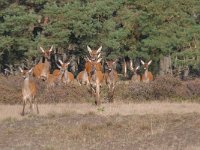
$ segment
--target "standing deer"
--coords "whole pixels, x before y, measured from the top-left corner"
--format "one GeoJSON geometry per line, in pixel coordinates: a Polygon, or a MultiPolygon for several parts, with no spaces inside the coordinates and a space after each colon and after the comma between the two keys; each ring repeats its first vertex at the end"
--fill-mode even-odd
{"type": "Polygon", "coordinates": [[[131,76],[131,81],[136,82],[137,83],[141,81],[141,77],[139,73],[139,66],[138,66],[135,68],[133,68],[133,64],[131,59],[130,64],[130,69],[133,73],[132,78],[131,76]]]}
{"type": "Polygon", "coordinates": [[[36,65],[35,66],[33,69],[33,76],[40,79],[45,80],[47,80],[49,72],[51,66],[50,62],[51,64],[50,59],[51,53],[53,49],[53,44],[50,49],[46,51],[41,47],[40,48],[41,52],[42,51],[44,59],[45,59],[44,62],[45,63],[39,63],[36,65]]]}
{"type": "Polygon", "coordinates": [[[88,72],[86,73],[88,73],[90,85],[92,92],[95,96],[95,103],[96,105],[100,105],[101,104],[100,99],[100,86],[103,81],[103,74],[101,70],[103,70],[100,68],[102,68],[100,63],[102,59],[103,58],[100,58],[94,61],[89,59],[90,58],[87,58],[88,62],[87,63],[86,70],[88,70],[88,72]]]}
{"type": "Polygon", "coordinates": [[[70,61],[66,63],[63,63],[60,59],[59,61],[61,65],[62,66],[58,66],[60,69],[60,73],[58,78],[61,82],[61,79],[63,83],[66,84],[74,81],[74,75],[70,72],[68,71],[68,67],[70,63],[70,61]]]}
{"type": "MultiPolygon", "coordinates": [[[[91,50],[91,49],[88,45],[87,48],[90,56],[90,60],[89,58],[86,59],[85,68],[83,71],[79,72],[79,74],[77,76],[77,80],[80,85],[82,84],[86,84],[89,85],[90,75],[91,69],[92,71],[91,61],[96,61],[100,58],[101,54],[100,51],[101,53],[102,46],[99,47],[98,50],[91,50]]],[[[99,64],[95,66],[97,67],[96,69],[100,71],[102,71],[102,67],[100,63],[97,63],[99,64]]]]}
{"type": "Polygon", "coordinates": [[[142,76],[142,81],[146,83],[148,83],[153,80],[153,76],[151,72],[149,71],[148,70],[149,65],[153,62],[152,61],[151,59],[148,63],[143,63],[145,62],[141,60],[141,62],[144,67],[145,72],[144,73],[142,76]]]}
{"type": "Polygon", "coordinates": [[[37,109],[37,113],[39,113],[38,105],[37,101],[35,97],[36,97],[37,91],[36,83],[32,80],[30,79],[30,75],[33,69],[27,70],[29,71],[25,70],[21,70],[23,69],[19,67],[20,70],[23,76],[24,80],[22,88],[23,104],[23,109],[21,114],[23,117],[25,108],[25,106],[28,99],[30,103],[30,108],[32,112],[32,101],[35,101],[37,109]]]}
{"type": "Polygon", "coordinates": [[[116,61],[109,60],[111,61],[106,61],[106,65],[107,65],[106,71],[104,75],[104,76],[106,83],[107,84],[109,89],[108,94],[108,98],[109,102],[113,102],[114,92],[116,84],[118,79],[118,75],[116,69],[115,71],[116,66],[114,65],[116,65],[116,61]]]}

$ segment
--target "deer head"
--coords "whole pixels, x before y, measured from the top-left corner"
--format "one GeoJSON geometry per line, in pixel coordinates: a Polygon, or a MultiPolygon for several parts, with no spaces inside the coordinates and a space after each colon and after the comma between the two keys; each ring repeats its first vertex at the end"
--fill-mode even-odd
{"type": "Polygon", "coordinates": [[[149,65],[153,62],[152,61],[151,59],[148,63],[145,63],[142,59],[141,61],[142,65],[143,65],[145,70],[148,70],[149,65]]]}
{"type": "Polygon", "coordinates": [[[53,44],[50,49],[45,51],[41,46],[40,49],[42,51],[43,55],[44,58],[48,60],[50,60],[51,53],[53,49],[53,44]]]}
{"type": "Polygon", "coordinates": [[[61,72],[62,73],[66,72],[64,71],[67,70],[70,63],[70,61],[66,63],[62,62],[59,58],[59,62],[61,65],[62,66],[58,65],[57,65],[61,72]]]}
{"type": "Polygon", "coordinates": [[[101,45],[97,50],[91,50],[91,49],[88,45],[87,48],[91,58],[91,60],[94,60],[92,61],[99,59],[101,55],[101,52],[100,54],[102,47],[101,45]]]}
{"type": "Polygon", "coordinates": [[[33,68],[32,68],[29,70],[23,70],[20,66],[19,68],[20,72],[21,72],[24,79],[29,78],[29,77],[32,72],[33,68]]]}
{"type": "Polygon", "coordinates": [[[106,61],[106,64],[107,68],[105,68],[109,71],[113,71],[111,70],[115,69],[116,65],[117,59],[114,61],[112,60],[106,61]]]}
{"type": "Polygon", "coordinates": [[[131,59],[130,64],[130,69],[134,74],[137,73],[138,69],[139,71],[140,66],[138,66],[135,68],[133,68],[133,63],[131,59]]]}

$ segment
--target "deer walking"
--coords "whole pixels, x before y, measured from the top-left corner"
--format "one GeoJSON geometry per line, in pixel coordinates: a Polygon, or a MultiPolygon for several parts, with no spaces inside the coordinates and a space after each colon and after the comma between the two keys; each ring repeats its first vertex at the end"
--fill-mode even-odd
{"type": "Polygon", "coordinates": [[[146,83],[148,83],[153,80],[153,76],[151,72],[149,71],[148,70],[149,65],[153,62],[152,61],[151,59],[148,63],[145,63],[142,59],[141,62],[143,66],[145,71],[143,75],[142,76],[142,81],[146,83]]]}
{"type": "Polygon", "coordinates": [[[101,104],[100,99],[100,86],[103,81],[104,77],[103,78],[103,74],[101,70],[103,70],[100,68],[102,68],[100,63],[102,59],[103,58],[101,58],[97,60],[93,61],[88,58],[87,59],[88,61],[86,66],[86,70],[88,74],[89,77],[89,81],[93,96],[94,94],[95,96],[95,103],[96,105],[100,105],[101,104]]]}
{"type": "Polygon", "coordinates": [[[32,101],[34,101],[36,103],[37,113],[39,113],[38,104],[36,99],[37,89],[36,83],[32,80],[30,79],[30,75],[32,71],[32,69],[28,70],[29,71],[25,70],[22,70],[22,68],[19,68],[23,76],[24,80],[22,88],[23,104],[23,109],[21,115],[24,116],[25,106],[28,99],[30,103],[30,108],[32,112],[32,101]]]}
{"type": "Polygon", "coordinates": [[[115,71],[116,66],[115,68],[116,61],[109,60],[111,61],[106,61],[107,68],[105,73],[104,76],[106,83],[107,84],[109,89],[108,92],[108,97],[107,97],[109,102],[113,102],[114,92],[115,88],[118,78],[118,74],[116,70],[115,71]]]}
{"type": "MultiPolygon", "coordinates": [[[[80,85],[83,84],[89,85],[90,75],[90,73],[92,69],[91,65],[91,61],[96,61],[100,58],[101,54],[101,52],[102,46],[100,46],[97,50],[93,50],[88,46],[87,45],[87,49],[88,51],[90,56],[90,60],[87,59],[89,58],[86,59],[85,68],[83,71],[79,72],[79,74],[77,76],[77,80],[80,85]]],[[[100,63],[97,63],[99,64],[95,66],[97,67],[96,69],[100,71],[102,71],[102,67],[100,63]]]]}

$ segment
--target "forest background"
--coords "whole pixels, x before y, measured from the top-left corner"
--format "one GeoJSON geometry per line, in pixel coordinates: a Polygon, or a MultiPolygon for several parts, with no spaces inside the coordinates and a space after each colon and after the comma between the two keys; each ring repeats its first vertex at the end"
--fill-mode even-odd
{"type": "Polygon", "coordinates": [[[26,59],[30,60],[40,55],[39,46],[47,48],[53,45],[55,49],[66,53],[72,55],[83,58],[87,53],[87,44],[92,48],[97,48],[102,45],[103,55],[105,59],[115,59],[119,57],[130,57],[136,64],[141,58],[145,61],[152,59],[153,62],[150,68],[154,74],[159,74],[162,69],[161,64],[165,58],[170,58],[172,69],[181,71],[188,67],[190,74],[196,75],[200,75],[200,0],[108,0],[44,0],[0,0],[0,65],[1,69],[5,68],[5,64],[10,64],[21,63],[26,59]]]}

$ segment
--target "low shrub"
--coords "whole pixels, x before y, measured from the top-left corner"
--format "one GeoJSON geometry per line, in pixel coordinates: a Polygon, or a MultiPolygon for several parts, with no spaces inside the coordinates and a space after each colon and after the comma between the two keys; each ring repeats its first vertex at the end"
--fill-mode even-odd
{"type": "Polygon", "coordinates": [[[197,99],[200,95],[200,80],[192,81],[181,81],[180,79],[172,77],[173,76],[162,76],[158,77],[153,81],[149,83],[141,83],[143,82],[137,83],[130,83],[129,88],[130,97],[133,99],[138,100],[167,100],[175,98],[184,100],[188,99],[192,99],[196,98],[197,99]]]}

